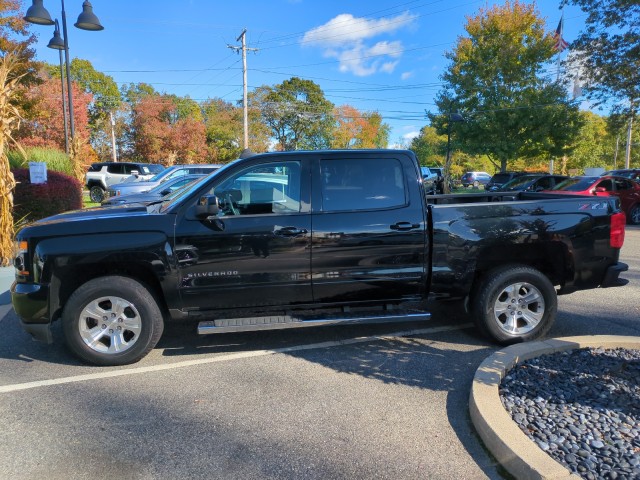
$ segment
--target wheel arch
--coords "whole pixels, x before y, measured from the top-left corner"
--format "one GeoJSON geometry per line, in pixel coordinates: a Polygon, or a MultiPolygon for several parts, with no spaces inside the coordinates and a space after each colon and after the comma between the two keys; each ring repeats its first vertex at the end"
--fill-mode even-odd
{"type": "Polygon", "coordinates": [[[60,318],[63,309],[68,299],[80,286],[89,281],[97,278],[114,275],[131,278],[146,286],[155,299],[165,318],[168,314],[168,307],[164,298],[162,286],[158,277],[154,272],[151,265],[141,262],[123,262],[112,261],[96,263],[84,263],[69,267],[64,270],[63,276],[52,276],[51,280],[50,301],[51,320],[56,320],[60,318]]]}
{"type": "Polygon", "coordinates": [[[494,247],[479,249],[476,264],[476,268],[472,284],[472,291],[482,277],[486,275],[489,271],[511,265],[519,265],[531,267],[539,271],[549,278],[552,284],[562,286],[573,277],[573,265],[569,248],[562,242],[545,242],[532,244],[528,243],[520,244],[504,245],[499,248],[494,247]]]}

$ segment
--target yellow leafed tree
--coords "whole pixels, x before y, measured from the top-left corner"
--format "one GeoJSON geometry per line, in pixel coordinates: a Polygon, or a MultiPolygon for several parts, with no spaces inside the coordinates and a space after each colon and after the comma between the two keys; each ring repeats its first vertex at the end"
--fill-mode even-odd
{"type": "Polygon", "coordinates": [[[10,168],[6,150],[10,143],[23,153],[22,149],[12,137],[12,132],[19,127],[21,116],[19,111],[15,105],[11,103],[16,94],[22,75],[16,77],[14,73],[20,65],[20,60],[13,53],[6,53],[0,60],[0,267],[9,265],[13,257],[13,241],[14,231],[12,209],[13,211],[13,190],[16,183],[10,168]]]}

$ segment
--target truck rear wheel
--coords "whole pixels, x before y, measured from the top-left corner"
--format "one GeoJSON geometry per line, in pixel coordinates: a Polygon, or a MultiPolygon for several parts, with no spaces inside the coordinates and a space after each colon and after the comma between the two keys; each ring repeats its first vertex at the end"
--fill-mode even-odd
{"type": "Polygon", "coordinates": [[[91,200],[95,203],[99,203],[103,201],[105,196],[105,192],[103,188],[99,186],[95,185],[90,188],[89,195],[91,200]]]}
{"type": "Polygon", "coordinates": [[[545,335],[549,330],[554,322],[557,310],[557,295],[554,287],[547,277],[536,269],[522,265],[508,265],[491,271],[483,277],[471,300],[471,308],[476,325],[482,333],[501,344],[506,345],[537,339],[545,335]]]}
{"type": "Polygon", "coordinates": [[[71,295],[64,308],[62,316],[63,331],[67,344],[74,354],[89,363],[103,366],[124,365],[139,361],[156,345],[163,331],[163,316],[154,297],[144,285],[128,277],[116,276],[106,276],[91,280],[80,287],[71,295]]]}

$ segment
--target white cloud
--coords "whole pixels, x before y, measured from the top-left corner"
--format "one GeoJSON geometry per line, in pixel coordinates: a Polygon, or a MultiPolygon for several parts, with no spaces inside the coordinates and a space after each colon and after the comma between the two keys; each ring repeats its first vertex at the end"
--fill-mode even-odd
{"type": "Polygon", "coordinates": [[[372,20],[364,18],[357,18],[350,14],[340,14],[325,24],[310,30],[303,37],[302,44],[317,46],[324,49],[323,56],[338,59],[340,63],[339,68],[340,72],[350,72],[357,76],[367,76],[379,72],[392,73],[398,64],[398,60],[402,54],[403,46],[400,41],[393,41],[381,40],[372,45],[368,42],[375,37],[392,33],[411,24],[416,17],[407,12],[395,17],[372,20]]]}
{"type": "Polygon", "coordinates": [[[414,76],[414,72],[412,71],[408,72],[403,72],[401,75],[401,80],[407,80],[413,77],[414,76]]]}
{"type": "Polygon", "coordinates": [[[418,131],[412,131],[402,135],[403,140],[411,141],[414,138],[418,137],[420,134],[420,132],[418,131]]]}

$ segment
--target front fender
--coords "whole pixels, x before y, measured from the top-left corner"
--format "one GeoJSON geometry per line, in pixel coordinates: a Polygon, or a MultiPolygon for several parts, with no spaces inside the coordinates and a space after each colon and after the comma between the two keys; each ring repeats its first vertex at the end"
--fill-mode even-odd
{"type": "Polygon", "coordinates": [[[34,278],[38,284],[49,284],[49,314],[51,321],[60,315],[61,310],[69,296],[83,283],[93,278],[110,274],[119,274],[137,278],[157,289],[168,304],[175,302],[177,281],[174,256],[167,236],[161,232],[124,232],[120,233],[105,233],[72,237],[62,237],[46,239],[39,242],[35,250],[34,263],[34,278]]]}

